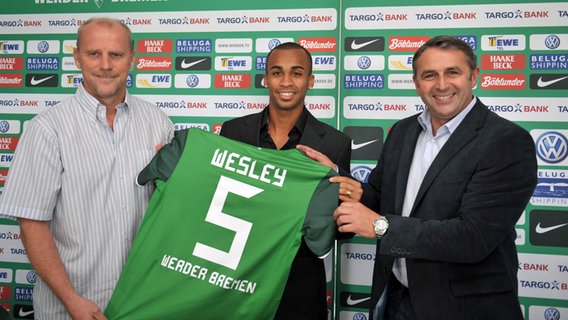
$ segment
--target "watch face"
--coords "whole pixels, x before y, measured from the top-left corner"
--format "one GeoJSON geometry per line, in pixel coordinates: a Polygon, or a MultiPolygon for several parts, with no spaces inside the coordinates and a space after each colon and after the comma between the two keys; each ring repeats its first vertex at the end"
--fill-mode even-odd
{"type": "Polygon", "coordinates": [[[388,222],[386,219],[386,218],[381,217],[374,221],[373,226],[374,224],[375,235],[376,233],[377,238],[380,238],[385,234],[388,227],[388,222]]]}

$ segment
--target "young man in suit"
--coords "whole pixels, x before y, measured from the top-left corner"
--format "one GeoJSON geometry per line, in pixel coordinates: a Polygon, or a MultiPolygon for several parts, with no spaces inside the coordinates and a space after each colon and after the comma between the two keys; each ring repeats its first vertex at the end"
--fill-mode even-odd
{"type": "MultiPolygon", "coordinates": [[[[284,43],[271,50],[266,59],[266,71],[264,82],[269,91],[269,104],[262,112],[227,121],[223,124],[220,134],[227,137],[259,147],[283,150],[294,148],[299,144],[306,145],[324,154],[340,168],[348,173],[351,153],[350,140],[348,136],[326,124],[319,121],[305,108],[304,101],[307,91],[313,87],[312,60],[310,53],[297,43],[284,43]]],[[[308,320],[327,319],[326,290],[326,279],[323,261],[310,251],[303,240],[294,261],[275,319],[304,319],[308,320]]]]}
{"type": "MultiPolygon", "coordinates": [[[[522,319],[517,286],[518,257],[515,244],[516,234],[514,227],[532,194],[537,182],[537,167],[534,142],[527,131],[490,111],[473,93],[479,73],[474,53],[468,44],[455,37],[439,36],[428,41],[413,56],[413,74],[416,90],[428,108],[424,112],[397,122],[389,132],[376,167],[371,173],[359,202],[343,202],[334,214],[340,232],[352,232],[368,238],[377,238],[377,257],[374,268],[371,319],[522,319]]],[[[327,159],[313,150],[306,150],[309,156],[322,162],[327,159]]],[[[343,182],[349,178],[335,177],[334,181],[343,182]]],[[[360,193],[352,193],[356,201],[360,193]]]]}

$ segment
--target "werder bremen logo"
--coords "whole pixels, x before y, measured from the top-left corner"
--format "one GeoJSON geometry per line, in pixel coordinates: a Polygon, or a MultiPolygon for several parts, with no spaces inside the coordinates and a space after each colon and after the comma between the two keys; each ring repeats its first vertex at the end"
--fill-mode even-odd
{"type": "Polygon", "coordinates": [[[99,9],[101,8],[104,3],[104,0],[94,0],[95,3],[99,9]]]}

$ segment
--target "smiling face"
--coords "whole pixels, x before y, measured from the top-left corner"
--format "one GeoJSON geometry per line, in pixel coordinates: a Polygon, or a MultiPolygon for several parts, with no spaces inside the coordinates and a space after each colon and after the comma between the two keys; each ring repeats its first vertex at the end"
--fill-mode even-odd
{"type": "Polygon", "coordinates": [[[126,94],[126,84],[129,70],[131,70],[134,64],[135,52],[132,48],[130,40],[126,30],[119,23],[107,23],[93,22],[85,26],[81,33],[80,39],[76,49],[74,49],[74,60],[78,68],[82,70],[83,80],[83,85],[86,91],[107,107],[113,108],[118,104],[123,102],[126,94]]]}
{"type": "Polygon", "coordinates": [[[414,62],[416,66],[415,75],[413,78],[417,92],[427,106],[432,118],[432,124],[435,130],[450,120],[467,107],[473,97],[472,91],[476,84],[479,73],[479,68],[476,68],[472,71],[467,61],[467,58],[463,51],[456,49],[441,49],[433,47],[425,50],[418,59],[414,62]]]}
{"type": "Polygon", "coordinates": [[[308,89],[313,87],[314,81],[314,77],[311,73],[311,68],[309,59],[306,53],[301,49],[277,49],[271,53],[266,63],[266,73],[264,77],[264,82],[269,91],[269,102],[270,106],[280,110],[295,110],[299,108],[303,108],[305,97],[308,89]]]}

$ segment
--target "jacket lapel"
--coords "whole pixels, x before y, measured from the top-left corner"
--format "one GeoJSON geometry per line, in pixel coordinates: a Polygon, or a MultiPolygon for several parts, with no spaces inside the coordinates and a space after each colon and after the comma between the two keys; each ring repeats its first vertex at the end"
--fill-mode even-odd
{"type": "Polygon", "coordinates": [[[250,117],[246,118],[245,123],[244,121],[245,127],[243,130],[243,142],[256,146],[260,146],[260,131],[262,119],[262,114],[267,111],[266,107],[265,110],[250,117]]]}
{"type": "Polygon", "coordinates": [[[321,123],[312,115],[308,112],[306,123],[302,136],[299,143],[308,146],[316,150],[322,150],[322,147],[325,141],[325,131],[320,129],[321,123]]]}
{"type": "Polygon", "coordinates": [[[434,180],[438,177],[442,170],[456,155],[462,148],[478,135],[478,130],[483,126],[488,110],[478,99],[476,104],[444,145],[432,163],[424,178],[417,195],[411,214],[412,215],[415,208],[427,191],[434,180]]]}

